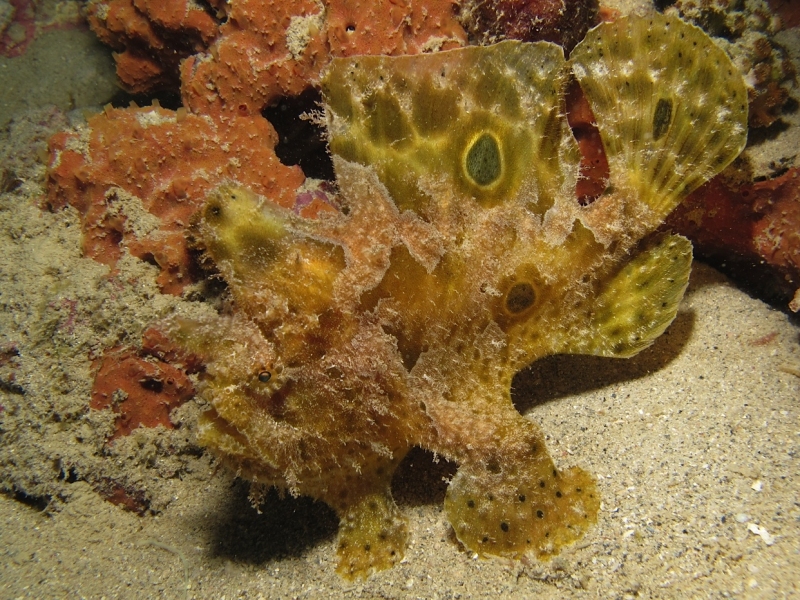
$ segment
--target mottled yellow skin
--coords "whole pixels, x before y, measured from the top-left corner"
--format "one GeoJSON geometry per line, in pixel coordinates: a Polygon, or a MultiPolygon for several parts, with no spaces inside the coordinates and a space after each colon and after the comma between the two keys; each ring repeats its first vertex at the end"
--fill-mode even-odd
{"type": "Polygon", "coordinates": [[[413,57],[360,57],[334,60],[323,80],[332,151],[344,211],[308,221],[230,184],[213,192],[199,217],[196,234],[230,288],[235,312],[201,323],[172,320],[173,338],[207,359],[205,395],[212,406],[200,422],[200,438],[244,477],[328,502],[340,515],[339,572],[351,578],[389,567],[402,557],[407,539],[405,523],[390,495],[391,474],[411,447],[421,446],[460,464],[446,494],[445,511],[461,543],[481,555],[547,557],[581,536],[597,518],[599,500],[593,478],[580,468],[558,469],[549,456],[539,427],[516,411],[509,396],[513,374],[539,358],[559,352],[627,357],[649,345],[672,321],[687,283],[691,260],[691,244],[678,236],[650,235],[686,194],[731,162],[745,144],[746,96],[743,82],[725,54],[699,30],[674,18],[656,16],[649,20],[625,19],[593,29],[567,62],[557,45],[510,42],[413,57]],[[579,155],[564,118],[563,91],[571,70],[582,86],[596,115],[612,173],[605,194],[590,206],[580,207],[575,195],[579,155]]]}

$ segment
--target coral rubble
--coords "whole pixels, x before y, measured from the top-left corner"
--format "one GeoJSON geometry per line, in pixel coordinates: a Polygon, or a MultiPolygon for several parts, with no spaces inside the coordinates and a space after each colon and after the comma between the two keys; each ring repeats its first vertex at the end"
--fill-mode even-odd
{"type": "Polygon", "coordinates": [[[733,57],[737,66],[746,76],[750,104],[749,127],[767,127],[779,120],[782,109],[789,99],[789,94],[786,88],[797,76],[786,51],[773,38],[781,26],[780,19],[776,18],[765,0],[679,0],[668,10],[677,12],[685,19],[695,23],[717,39],[733,57]]]}
{"type": "Polygon", "coordinates": [[[61,29],[70,29],[84,27],[83,20],[81,16],[81,2],[74,0],[66,0],[59,2],[43,2],[39,0],[7,0],[0,3],[0,56],[9,58],[18,57],[24,54],[35,39],[45,32],[61,29]]]}
{"type": "Polygon", "coordinates": [[[480,555],[549,557],[584,534],[596,518],[600,503],[592,476],[577,467],[558,469],[548,454],[541,431],[512,406],[510,391],[512,375],[535,360],[557,352],[626,358],[648,346],[671,323],[688,280],[692,248],[684,237],[652,233],[685,196],[729,164],[745,145],[748,103],[743,80],[725,53],[697,28],[674,17],[654,16],[648,19],[624,18],[591,30],[566,62],[562,48],[549,43],[506,42],[418,56],[336,58],[321,80],[342,210],[306,219],[240,180],[211,187],[193,230],[200,246],[229,286],[233,310],[198,321],[175,316],[161,325],[177,344],[206,362],[202,391],[211,406],[201,419],[199,438],[246,479],[326,501],[339,514],[338,571],[349,578],[392,566],[401,559],[408,539],[404,520],[391,497],[390,482],[395,468],[412,446],[422,446],[460,465],[445,497],[445,511],[461,543],[480,555]],[[602,194],[584,207],[575,196],[581,156],[565,119],[564,94],[571,73],[583,88],[607,153],[609,180],[602,194]]]}

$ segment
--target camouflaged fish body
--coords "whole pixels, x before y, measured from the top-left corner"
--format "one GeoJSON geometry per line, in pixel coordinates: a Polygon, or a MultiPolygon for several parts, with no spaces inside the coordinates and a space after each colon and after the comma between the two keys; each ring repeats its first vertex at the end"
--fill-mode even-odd
{"type": "Polygon", "coordinates": [[[460,464],[444,500],[447,516],[462,544],[480,554],[547,557],[581,536],[596,519],[599,502],[593,478],[578,467],[558,470],[547,453],[542,432],[511,405],[510,384],[515,373],[537,359],[558,352],[627,357],[649,345],[672,321],[688,281],[692,246],[678,235],[650,235],[685,195],[730,163],[744,146],[747,111],[744,84],[728,58],[698,28],[658,14],[650,19],[627,18],[594,28],[566,61],[557,45],[512,42],[411,57],[359,57],[334,60],[323,79],[332,153],[344,210],[337,215],[307,221],[229,185],[209,196],[196,231],[229,286],[238,312],[206,323],[172,322],[173,337],[208,360],[206,395],[212,407],[201,422],[201,440],[247,477],[325,501],[340,514],[339,572],[356,577],[392,565],[402,557],[407,536],[404,520],[390,497],[391,473],[412,446],[422,446],[460,464]],[[579,152],[564,117],[564,87],[573,73],[594,111],[608,158],[610,177],[605,193],[588,207],[578,204],[579,152]]]}

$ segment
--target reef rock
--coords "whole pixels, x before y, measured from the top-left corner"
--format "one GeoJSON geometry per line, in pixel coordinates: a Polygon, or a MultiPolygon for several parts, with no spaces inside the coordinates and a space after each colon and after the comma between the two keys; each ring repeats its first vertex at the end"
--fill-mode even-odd
{"type": "Polygon", "coordinates": [[[282,165],[273,151],[278,139],[270,123],[262,117],[233,116],[223,121],[187,113],[185,109],[172,111],[156,106],[143,108],[115,109],[109,107],[103,112],[90,118],[87,125],[75,131],[59,133],[48,142],[52,158],[49,171],[50,183],[47,204],[50,209],[61,209],[69,203],[82,214],[83,250],[86,255],[106,264],[115,265],[124,247],[135,256],[159,266],[158,283],[164,292],[178,294],[192,281],[192,264],[185,234],[191,215],[197,211],[207,192],[226,180],[235,179],[260,194],[269,195],[273,202],[291,207],[304,177],[299,167],[282,165]]]}
{"type": "Polygon", "coordinates": [[[506,39],[514,39],[522,41],[550,41],[562,46],[569,52],[584,36],[589,28],[598,22],[599,4],[597,0],[465,0],[460,5],[460,19],[467,31],[482,44],[494,43],[506,39]]]}
{"type": "MultiPolygon", "coordinates": [[[[140,93],[162,89],[177,89],[179,82],[179,67],[181,61],[191,55],[206,49],[219,33],[219,25],[216,18],[200,4],[190,0],[90,0],[87,7],[88,19],[93,30],[102,41],[114,49],[118,75],[125,88],[134,93],[140,93]]],[[[222,4],[218,0],[210,0],[209,5],[222,4]]]]}
{"type": "Polygon", "coordinates": [[[246,479],[322,500],[334,508],[341,519],[338,542],[339,572],[350,578],[392,566],[402,558],[407,541],[406,522],[390,496],[392,473],[412,446],[422,446],[460,465],[446,493],[445,511],[459,541],[480,555],[549,557],[584,534],[596,519],[600,503],[593,477],[578,467],[559,469],[549,456],[539,427],[515,411],[509,390],[514,374],[538,358],[559,352],[627,358],[648,346],[673,320],[688,280],[692,246],[681,236],[652,233],[683,198],[730,163],[745,145],[748,93],[729,57],[700,30],[674,17],[655,15],[648,19],[626,18],[592,29],[566,62],[562,48],[549,43],[506,42],[418,56],[337,58],[323,76],[323,91],[342,210],[308,220],[232,181],[209,193],[193,232],[229,287],[233,310],[199,322],[175,316],[161,326],[178,345],[204,360],[203,393],[210,405],[199,426],[199,439],[246,479]],[[610,178],[601,196],[584,207],[577,199],[580,153],[565,119],[564,92],[572,73],[584,90],[606,150],[610,178]]]}
{"type": "Polygon", "coordinates": [[[699,256],[720,269],[763,299],[796,312],[800,311],[800,169],[794,168],[776,178],[743,185],[731,185],[719,176],[692,194],[669,218],[668,224],[691,239],[699,256]]]}

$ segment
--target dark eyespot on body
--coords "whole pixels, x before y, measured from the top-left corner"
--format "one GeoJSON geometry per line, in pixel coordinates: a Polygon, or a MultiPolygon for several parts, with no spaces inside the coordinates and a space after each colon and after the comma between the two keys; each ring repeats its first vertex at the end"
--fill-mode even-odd
{"type": "Polygon", "coordinates": [[[521,282],[514,285],[509,291],[506,297],[506,307],[509,312],[513,314],[520,314],[532,306],[535,301],[535,292],[533,286],[529,283],[525,282],[521,282]]]}
{"type": "Polygon", "coordinates": [[[466,173],[475,184],[483,187],[491,185],[499,179],[502,173],[502,159],[497,140],[491,134],[483,133],[473,142],[466,154],[464,166],[466,173]]]}

